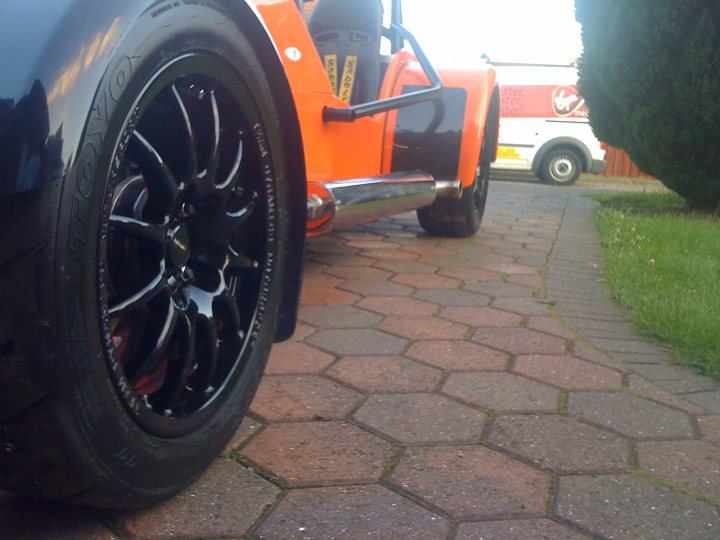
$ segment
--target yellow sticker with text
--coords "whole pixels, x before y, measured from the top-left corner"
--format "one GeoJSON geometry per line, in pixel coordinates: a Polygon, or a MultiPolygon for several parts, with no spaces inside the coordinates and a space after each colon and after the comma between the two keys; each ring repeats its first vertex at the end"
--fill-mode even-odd
{"type": "Polygon", "coordinates": [[[349,104],[351,98],[354,84],[357,66],[357,55],[348,55],[345,60],[342,77],[339,98],[349,104]]]}
{"type": "Polygon", "coordinates": [[[325,69],[330,81],[332,87],[333,93],[337,95],[338,91],[338,77],[337,58],[337,54],[329,54],[324,56],[325,69]]]}

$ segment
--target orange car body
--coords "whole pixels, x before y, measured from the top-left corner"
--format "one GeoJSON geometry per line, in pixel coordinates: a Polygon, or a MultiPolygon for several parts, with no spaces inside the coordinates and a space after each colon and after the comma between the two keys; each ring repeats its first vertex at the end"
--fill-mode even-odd
{"type": "MultiPolygon", "coordinates": [[[[292,92],[301,127],[308,185],[308,196],[323,195],[329,183],[354,179],[379,177],[403,170],[423,170],[427,168],[413,162],[412,157],[399,160],[396,153],[404,144],[398,136],[399,119],[405,109],[395,109],[348,122],[325,121],[322,112],[328,108],[348,108],[348,104],[335,95],[330,79],[297,3],[291,0],[254,0],[255,5],[280,55],[292,92]]],[[[446,180],[460,180],[464,189],[473,186],[486,128],[497,129],[488,119],[498,111],[491,111],[491,99],[497,91],[494,68],[479,60],[471,64],[436,68],[446,92],[457,90],[463,95],[462,116],[451,129],[457,136],[455,152],[456,178],[442,178],[446,180]]],[[[393,54],[382,78],[378,100],[402,95],[407,87],[428,87],[430,83],[414,53],[404,49],[393,54]]],[[[309,217],[308,230],[310,235],[330,230],[323,226],[330,217],[322,216],[317,221],[309,217]]],[[[429,142],[428,147],[437,147],[439,152],[446,151],[446,145],[429,142]]],[[[491,150],[493,162],[496,152],[496,133],[490,138],[495,144],[491,150]]],[[[425,125],[432,123],[432,114],[426,115],[425,125]]],[[[437,180],[439,175],[434,171],[428,171],[437,180]]],[[[437,133],[436,137],[447,137],[447,133],[437,133]]],[[[432,152],[423,162],[434,158],[432,152]]]]}

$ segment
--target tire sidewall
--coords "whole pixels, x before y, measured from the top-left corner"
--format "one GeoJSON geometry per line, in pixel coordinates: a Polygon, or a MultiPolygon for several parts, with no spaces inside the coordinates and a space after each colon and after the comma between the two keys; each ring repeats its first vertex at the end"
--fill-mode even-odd
{"type": "Polygon", "coordinates": [[[140,16],[117,49],[98,90],[86,126],[84,139],[74,166],[68,172],[61,197],[53,278],[58,287],[53,301],[55,343],[61,344],[49,372],[55,380],[59,420],[67,429],[66,440],[84,466],[93,468],[96,476],[106,480],[105,490],[114,498],[131,498],[142,492],[140,504],[169,495],[194,480],[222,450],[246,411],[259,379],[272,339],[280,290],[276,276],[282,266],[284,238],[282,212],[274,212],[274,238],[268,249],[271,263],[265,268],[266,276],[261,293],[264,320],[257,325],[255,338],[245,353],[255,364],[244,370],[213,417],[196,432],[174,439],[160,439],[149,435],[130,417],[114,383],[106,351],[112,337],[101,335],[103,326],[98,301],[98,266],[102,216],[107,213],[108,195],[113,189],[108,181],[117,145],[126,144],[129,130],[125,122],[139,94],[160,68],[181,55],[199,50],[225,60],[248,84],[249,95],[258,96],[254,101],[262,122],[254,134],[257,143],[268,147],[272,170],[266,180],[275,192],[276,209],[285,198],[282,184],[283,164],[277,157],[281,143],[274,129],[264,130],[262,126],[278,126],[277,114],[266,96],[270,96],[260,64],[252,48],[236,26],[220,8],[210,2],[203,5],[182,5],[163,14],[164,22],[147,13],[140,16]]]}

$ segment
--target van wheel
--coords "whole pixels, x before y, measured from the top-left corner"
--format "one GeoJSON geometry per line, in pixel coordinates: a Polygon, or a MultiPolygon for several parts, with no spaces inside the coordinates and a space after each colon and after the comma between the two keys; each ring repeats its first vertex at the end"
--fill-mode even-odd
{"type": "Polygon", "coordinates": [[[540,179],[549,184],[567,186],[574,184],[579,177],[582,171],[582,162],[580,157],[576,151],[565,148],[561,148],[550,152],[543,160],[539,173],[540,179]]]}
{"type": "Polygon", "coordinates": [[[215,2],[188,3],[138,19],[99,88],[78,162],[66,173],[51,245],[38,256],[38,318],[19,325],[13,344],[0,351],[0,488],[48,499],[113,508],[145,506],[167,498],[192,483],[223,450],[242,419],[258,386],[274,335],[281,290],[287,234],[286,164],[279,120],[265,69],[252,44],[215,2]]]}

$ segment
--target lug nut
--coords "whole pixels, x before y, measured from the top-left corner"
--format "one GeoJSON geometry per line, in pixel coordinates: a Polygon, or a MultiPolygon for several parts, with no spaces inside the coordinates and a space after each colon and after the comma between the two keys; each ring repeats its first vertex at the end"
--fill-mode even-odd
{"type": "Polygon", "coordinates": [[[182,271],[182,279],[187,282],[192,281],[194,278],[194,273],[192,269],[188,267],[184,267],[182,271]]]}
{"type": "Polygon", "coordinates": [[[205,97],[205,90],[202,88],[198,86],[193,84],[188,88],[188,92],[192,97],[196,99],[201,100],[205,97]]]}
{"type": "Polygon", "coordinates": [[[181,217],[186,218],[190,217],[190,216],[194,215],[195,211],[195,208],[193,204],[189,203],[183,203],[180,209],[180,213],[181,217]]]}

